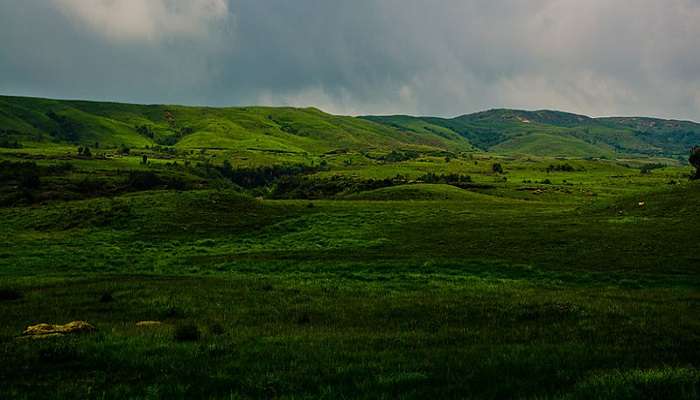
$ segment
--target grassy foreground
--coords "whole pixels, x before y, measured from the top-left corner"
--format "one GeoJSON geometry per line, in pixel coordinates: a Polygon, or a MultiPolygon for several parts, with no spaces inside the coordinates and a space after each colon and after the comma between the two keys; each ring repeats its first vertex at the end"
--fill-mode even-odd
{"type": "Polygon", "coordinates": [[[401,398],[445,397],[512,398],[697,398],[700,379],[696,366],[700,357],[698,255],[691,245],[700,204],[697,185],[657,194],[648,209],[640,210],[625,200],[610,207],[575,208],[555,203],[520,204],[521,200],[493,200],[484,195],[445,201],[258,201],[231,192],[141,193],[118,197],[2,210],[2,241],[11,245],[0,254],[1,284],[22,296],[0,302],[1,398],[33,398],[47,392],[58,398],[322,397],[401,398]],[[26,325],[41,322],[65,322],[85,319],[99,328],[98,334],[36,341],[15,339],[26,325]],[[174,330],[191,323],[201,331],[201,339],[191,342],[174,340],[174,330]],[[162,326],[138,328],[136,321],[161,320],[162,326]]]}

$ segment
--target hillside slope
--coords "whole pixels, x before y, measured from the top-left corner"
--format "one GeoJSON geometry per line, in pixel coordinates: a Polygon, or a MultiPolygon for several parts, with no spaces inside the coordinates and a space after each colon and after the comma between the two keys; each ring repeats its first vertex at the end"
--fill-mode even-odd
{"type": "Polygon", "coordinates": [[[593,118],[586,116],[556,111],[529,111],[497,109],[457,117],[452,119],[428,117],[390,116],[367,116],[363,118],[402,130],[411,131],[447,129],[467,139],[478,148],[488,151],[558,156],[609,156],[613,154],[674,156],[685,155],[692,146],[700,143],[700,124],[692,122],[644,118],[593,118]]]}
{"type": "Polygon", "coordinates": [[[613,157],[621,155],[685,156],[691,147],[700,143],[700,124],[687,121],[619,117],[597,118],[556,111],[529,111],[497,109],[451,118],[396,116],[373,116],[355,117],[331,115],[314,108],[266,107],[238,107],[234,108],[192,107],[172,105],[145,105],[0,96],[0,144],[16,142],[26,146],[42,146],[58,144],[143,147],[157,145],[173,146],[184,149],[220,149],[319,154],[339,150],[357,151],[410,149],[428,151],[446,151],[457,152],[477,149],[507,154],[585,157],[613,157]]]}
{"type": "Polygon", "coordinates": [[[191,107],[168,105],[139,105],[99,102],[56,100],[0,96],[0,134],[5,141],[15,140],[21,143],[63,143],[114,146],[123,144],[128,146],[167,145],[183,148],[212,148],[268,150],[272,151],[321,153],[339,149],[360,150],[383,149],[410,149],[459,151],[473,149],[467,139],[451,131],[420,133],[398,130],[388,126],[357,118],[331,115],[313,108],[262,107],[227,108],[191,107]]]}

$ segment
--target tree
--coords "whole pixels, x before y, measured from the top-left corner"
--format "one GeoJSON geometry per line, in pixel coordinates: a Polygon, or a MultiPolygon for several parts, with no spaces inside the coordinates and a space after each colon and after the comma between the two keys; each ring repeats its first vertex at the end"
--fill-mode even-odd
{"type": "Polygon", "coordinates": [[[689,159],[689,163],[695,168],[696,168],[696,171],[692,179],[700,179],[700,146],[695,146],[691,152],[689,159]]]}
{"type": "Polygon", "coordinates": [[[147,165],[148,163],[148,156],[144,154],[143,156],[142,154],[142,162],[141,162],[142,164],[147,165]]]}
{"type": "Polygon", "coordinates": [[[502,174],[504,171],[502,165],[499,163],[494,163],[492,166],[492,171],[495,173],[502,174]]]}

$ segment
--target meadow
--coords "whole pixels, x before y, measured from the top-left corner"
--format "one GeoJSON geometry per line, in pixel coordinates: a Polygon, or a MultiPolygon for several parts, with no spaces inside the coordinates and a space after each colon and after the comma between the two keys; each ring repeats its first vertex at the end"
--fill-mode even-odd
{"type": "Polygon", "coordinates": [[[252,146],[152,145],[146,140],[128,147],[105,143],[85,156],[75,144],[40,141],[0,149],[0,398],[183,398],[301,398],[658,399],[694,399],[700,397],[700,256],[697,250],[700,216],[700,185],[688,179],[692,169],[672,154],[649,155],[553,156],[473,149],[467,142],[458,152],[420,144],[328,151],[324,146],[273,151],[252,146]],[[84,320],[98,328],[95,333],[38,339],[21,336],[27,325],[65,322],[84,320]],[[158,322],[137,327],[137,321],[158,322]]]}

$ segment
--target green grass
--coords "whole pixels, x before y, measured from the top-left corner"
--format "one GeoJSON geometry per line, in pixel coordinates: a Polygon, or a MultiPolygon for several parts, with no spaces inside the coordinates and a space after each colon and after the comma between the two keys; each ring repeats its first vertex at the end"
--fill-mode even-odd
{"type": "MultiPolygon", "coordinates": [[[[0,398],[183,398],[353,398],[696,399],[700,390],[700,257],[696,247],[700,214],[700,184],[688,181],[689,169],[671,157],[553,157],[555,149],[593,151],[586,140],[545,131],[509,139],[523,148],[532,135],[531,154],[476,152],[466,140],[461,151],[447,144],[459,140],[444,125],[400,117],[410,131],[352,118],[330,116],[314,109],[219,109],[19,99],[2,100],[13,104],[12,113],[1,107],[0,116],[33,138],[21,148],[0,148],[0,161],[35,162],[40,176],[32,187],[11,176],[0,177],[0,305],[0,398]],[[127,139],[130,127],[152,123],[156,139],[175,133],[163,114],[166,109],[175,117],[177,129],[186,125],[194,128],[173,146],[133,145],[128,156],[102,145],[90,158],[77,156],[75,144],[55,141],[41,124],[47,111],[75,113],[115,143],[127,139]],[[400,178],[389,187],[307,198],[273,199],[279,180],[254,188],[239,187],[218,172],[226,159],[235,169],[284,164],[324,165],[302,177],[312,185],[338,181],[348,186],[400,178]],[[98,327],[95,334],[39,340],[19,338],[28,324],[66,322],[83,319],[98,327]],[[463,187],[418,182],[427,173],[469,176],[463,187]],[[382,158],[392,150],[417,150],[416,157],[395,163],[382,158]],[[160,183],[145,188],[130,181],[135,173],[156,177],[160,183]],[[659,163],[667,166],[642,174],[643,165],[659,163]],[[161,321],[161,326],[136,327],[138,321],[161,321]],[[494,173],[493,163],[501,163],[504,173],[494,173]]],[[[582,122],[570,114],[495,114],[482,115],[482,124],[511,124],[508,116],[528,118],[531,123],[573,130],[582,122]]]]}

